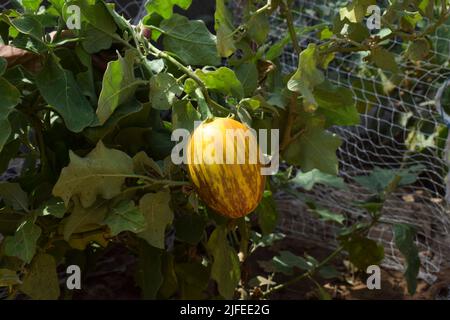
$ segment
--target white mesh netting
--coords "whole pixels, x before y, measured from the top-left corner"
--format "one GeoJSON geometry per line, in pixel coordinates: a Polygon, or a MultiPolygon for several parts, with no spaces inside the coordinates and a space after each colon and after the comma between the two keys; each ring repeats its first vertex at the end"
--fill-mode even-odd
{"type": "MultiPolygon", "coordinates": [[[[324,187],[315,188],[312,194],[318,205],[346,215],[350,221],[356,221],[365,215],[364,211],[354,207],[353,201],[367,198],[368,192],[353,183],[351,177],[368,173],[375,167],[397,169],[403,161],[406,167],[421,164],[425,168],[414,185],[400,189],[389,198],[383,210],[383,219],[387,224],[380,225],[371,230],[370,237],[384,243],[386,256],[384,266],[403,271],[403,261],[393,242],[392,223],[409,223],[417,228],[416,242],[419,248],[422,265],[420,277],[431,283],[436,279],[436,274],[450,263],[450,217],[445,195],[447,170],[446,149],[447,129],[442,115],[435,102],[436,95],[450,77],[449,58],[450,36],[450,24],[438,28],[432,41],[434,45],[433,62],[425,62],[415,65],[398,60],[405,69],[404,80],[387,94],[383,90],[383,82],[380,76],[371,76],[367,71],[372,68],[362,61],[363,54],[344,54],[337,57],[327,71],[329,79],[336,84],[350,88],[356,96],[358,107],[362,115],[360,125],[349,127],[336,127],[331,130],[340,135],[344,141],[338,152],[340,163],[340,175],[349,183],[350,191],[346,192],[324,187]],[[411,148],[422,149],[407,157],[406,151],[411,148]]],[[[336,227],[316,219],[299,200],[289,195],[280,194],[278,201],[282,219],[281,229],[292,236],[314,244],[331,248],[336,246],[336,227]]],[[[331,21],[342,2],[296,0],[295,21],[297,26],[308,26],[331,21]]],[[[286,72],[295,71],[298,61],[297,56],[289,46],[281,58],[282,65],[286,72]]],[[[286,31],[285,23],[280,17],[272,16],[272,38],[278,40],[286,31]]],[[[317,42],[317,35],[313,33],[300,37],[301,48],[306,48],[308,43],[317,42]]],[[[403,45],[397,40],[391,42],[390,49],[394,52],[403,45]]]]}
{"type": "MultiPolygon", "coordinates": [[[[349,183],[350,191],[342,191],[323,187],[315,188],[311,195],[320,206],[346,215],[351,222],[364,218],[365,213],[352,205],[352,201],[364,199],[368,195],[367,191],[351,183],[351,177],[368,173],[375,167],[397,169],[404,161],[406,166],[420,164],[425,168],[414,185],[403,188],[391,196],[384,208],[383,219],[389,223],[403,222],[416,226],[418,232],[416,240],[422,261],[421,278],[433,283],[438,272],[450,264],[450,216],[445,197],[447,168],[445,152],[447,133],[442,116],[436,107],[435,98],[438,91],[450,77],[449,58],[450,47],[449,32],[444,36],[443,28],[450,28],[450,24],[437,29],[433,42],[435,50],[433,63],[425,62],[414,66],[404,63],[405,71],[404,80],[387,94],[383,90],[383,82],[380,77],[367,76],[371,67],[362,62],[363,56],[358,54],[340,55],[329,67],[328,76],[334,83],[350,88],[357,98],[358,107],[362,114],[360,125],[351,127],[338,127],[331,129],[345,140],[338,151],[340,162],[340,175],[349,183]],[[422,151],[405,159],[405,153],[413,144],[425,146],[422,151]]],[[[314,245],[332,248],[336,246],[336,227],[329,223],[321,222],[311,214],[300,200],[281,192],[277,197],[281,220],[280,230],[291,236],[314,245]]],[[[331,22],[337,9],[343,3],[323,0],[296,0],[294,13],[296,24],[301,27],[326,22],[331,22]]],[[[386,257],[383,266],[399,270],[403,270],[403,262],[400,253],[394,248],[392,229],[389,224],[382,224],[372,230],[370,236],[384,244],[386,257]]],[[[136,23],[145,13],[145,0],[125,1],[116,0],[116,9],[136,23]]],[[[297,56],[288,46],[281,58],[283,69],[288,72],[295,71],[297,64],[297,56]]],[[[271,37],[274,42],[285,34],[285,22],[274,14],[271,18],[272,26],[271,37]]],[[[311,42],[317,42],[317,36],[313,33],[300,37],[300,44],[304,48],[311,42]]],[[[240,1],[230,1],[238,16],[240,1]]],[[[10,6],[13,0],[0,2],[0,8],[10,6]]],[[[399,41],[393,41],[391,46],[393,50],[402,45],[399,41]]]]}

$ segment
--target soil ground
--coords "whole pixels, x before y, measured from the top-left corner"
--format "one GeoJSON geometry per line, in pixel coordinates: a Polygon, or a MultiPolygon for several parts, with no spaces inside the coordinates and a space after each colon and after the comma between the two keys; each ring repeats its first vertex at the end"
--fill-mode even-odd
{"type": "MultiPolygon", "coordinates": [[[[381,275],[381,290],[370,290],[366,288],[364,274],[352,274],[346,266],[342,259],[337,258],[333,266],[345,275],[340,279],[326,280],[316,279],[325,289],[332,299],[345,300],[390,300],[431,299],[443,299],[450,300],[449,292],[450,282],[450,270],[442,273],[434,284],[430,285],[423,281],[419,281],[416,295],[412,297],[407,294],[406,283],[401,272],[383,269],[381,275]]],[[[134,284],[133,272],[135,259],[125,248],[117,247],[106,251],[104,257],[100,258],[94,269],[89,272],[83,284],[83,290],[77,292],[72,298],[85,300],[108,299],[140,299],[140,291],[134,284]],[[114,271],[110,268],[114,265],[114,271]]],[[[297,240],[287,238],[269,248],[259,248],[248,262],[246,271],[250,273],[249,277],[264,274],[257,261],[269,260],[281,250],[288,250],[298,255],[308,254],[319,260],[326,258],[330,252],[321,248],[310,246],[302,246],[297,240]]],[[[275,300],[279,299],[296,300],[313,300],[318,299],[317,288],[310,280],[304,280],[272,295],[270,299],[275,300]]],[[[280,280],[289,280],[288,276],[280,280]]]]}

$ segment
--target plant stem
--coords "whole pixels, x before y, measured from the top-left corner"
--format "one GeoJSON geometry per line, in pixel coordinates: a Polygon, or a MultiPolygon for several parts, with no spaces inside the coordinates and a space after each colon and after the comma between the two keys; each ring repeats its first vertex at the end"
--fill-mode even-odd
{"type": "Polygon", "coordinates": [[[281,151],[285,150],[294,139],[292,137],[292,128],[295,122],[296,116],[296,112],[298,93],[294,92],[293,91],[291,98],[288,108],[287,122],[286,127],[284,131],[283,138],[281,143],[280,148],[281,151]]]}
{"type": "Polygon", "coordinates": [[[214,104],[218,104],[210,98],[208,90],[205,84],[192,70],[185,66],[173,57],[165,52],[160,50],[149,42],[147,44],[150,49],[152,54],[159,58],[165,59],[177,67],[181,71],[196,82],[199,86],[206,100],[210,105],[214,104]]]}
{"type": "Polygon", "coordinates": [[[164,180],[154,179],[150,177],[142,175],[130,174],[108,174],[104,173],[106,174],[91,174],[87,176],[80,177],[69,180],[69,182],[73,182],[79,180],[86,179],[92,177],[105,177],[130,178],[141,179],[145,181],[147,181],[153,184],[163,184],[171,186],[179,186],[190,185],[190,183],[188,182],[180,181],[164,180]]]}
{"type": "Polygon", "coordinates": [[[342,252],[344,248],[340,246],[314,268],[306,272],[301,274],[282,284],[273,287],[269,290],[263,293],[263,297],[265,297],[288,286],[290,286],[306,278],[312,277],[314,274],[324,266],[334,259],[336,256],[342,252]]]}
{"type": "Polygon", "coordinates": [[[293,47],[298,56],[301,52],[302,51],[300,46],[298,40],[296,32],[291,9],[285,2],[281,0],[280,5],[286,17],[288,30],[290,35],[293,47]]]}

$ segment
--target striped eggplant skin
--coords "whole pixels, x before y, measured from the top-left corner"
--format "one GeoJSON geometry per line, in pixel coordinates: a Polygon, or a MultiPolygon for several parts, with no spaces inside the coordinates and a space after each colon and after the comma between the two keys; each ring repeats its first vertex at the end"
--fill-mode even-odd
{"type": "Polygon", "coordinates": [[[262,165],[260,160],[261,155],[256,136],[243,124],[231,118],[215,118],[203,122],[195,129],[188,143],[187,154],[189,175],[201,199],[211,208],[221,214],[230,218],[240,218],[254,211],[261,200],[265,186],[265,176],[261,174],[262,165]],[[227,161],[227,149],[234,149],[234,157],[228,156],[232,161],[227,161]],[[250,156],[251,145],[257,154],[256,162],[254,157],[250,156]],[[236,135],[232,139],[228,136],[229,132],[236,135]],[[239,159],[239,151],[243,153],[239,159]]]}

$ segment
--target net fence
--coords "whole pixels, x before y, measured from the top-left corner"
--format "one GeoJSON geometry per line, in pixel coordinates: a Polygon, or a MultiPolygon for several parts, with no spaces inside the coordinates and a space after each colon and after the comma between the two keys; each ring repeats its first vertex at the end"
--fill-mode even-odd
{"type": "MultiPolygon", "coordinates": [[[[450,264],[450,216],[446,201],[447,151],[447,127],[442,113],[435,100],[444,93],[450,74],[449,62],[450,24],[446,24],[436,30],[432,40],[434,51],[429,61],[413,65],[401,59],[397,60],[405,70],[402,81],[395,86],[383,79],[383,75],[375,76],[372,67],[363,62],[364,54],[340,54],[327,69],[328,78],[337,85],[346,87],[353,91],[361,117],[361,125],[346,127],[335,127],[330,129],[344,139],[338,151],[340,174],[349,184],[349,190],[345,191],[324,187],[316,187],[311,194],[319,206],[344,215],[351,221],[358,221],[368,214],[354,206],[354,201],[366,199],[370,193],[352,182],[352,177],[369,174],[374,168],[399,169],[403,162],[405,167],[421,164],[424,168],[417,182],[410,186],[400,189],[390,196],[383,210],[383,223],[370,230],[370,237],[384,244],[385,252],[384,266],[403,271],[404,264],[401,254],[395,249],[392,224],[405,223],[415,226],[417,231],[416,242],[419,249],[422,266],[419,277],[429,282],[435,281],[438,273],[450,264]]],[[[280,193],[277,199],[282,219],[281,230],[298,239],[329,248],[337,247],[336,235],[337,228],[329,223],[322,222],[312,215],[301,201],[286,193],[280,193]]],[[[309,26],[332,21],[337,11],[345,2],[316,1],[304,0],[295,2],[295,23],[298,27],[309,26]]],[[[281,59],[282,67],[287,72],[295,71],[299,59],[293,49],[287,47],[281,59]]],[[[271,17],[272,38],[277,41],[286,32],[285,21],[277,15],[271,17]]],[[[298,39],[303,49],[310,43],[318,42],[317,34],[312,33],[298,39]]],[[[395,52],[404,45],[397,39],[390,44],[390,51],[395,52]]]]}
{"type": "MultiPolygon", "coordinates": [[[[368,191],[351,182],[353,177],[370,173],[375,167],[395,169],[405,162],[405,166],[421,164],[424,168],[416,184],[401,189],[390,196],[383,210],[383,223],[371,230],[370,237],[384,244],[386,257],[383,263],[388,268],[403,270],[404,263],[400,253],[395,249],[391,223],[407,223],[415,226],[417,230],[416,243],[419,248],[422,265],[420,277],[429,282],[435,281],[438,273],[450,264],[450,217],[446,199],[447,163],[447,128],[444,120],[436,105],[435,98],[450,76],[449,60],[450,44],[450,23],[437,29],[433,38],[433,60],[413,65],[403,62],[406,71],[400,85],[392,86],[387,94],[383,75],[374,77],[370,66],[363,62],[364,54],[340,55],[329,67],[327,76],[333,83],[349,88],[354,93],[361,116],[361,125],[347,127],[335,127],[330,130],[342,137],[343,142],[338,151],[340,174],[349,184],[349,190],[344,191],[325,187],[316,187],[309,193],[319,206],[344,215],[352,222],[364,219],[367,214],[353,205],[354,200],[362,200],[369,195],[368,191]],[[408,156],[406,152],[411,148],[422,149],[408,156]]],[[[338,229],[334,225],[318,220],[298,198],[281,191],[276,197],[281,219],[279,230],[301,241],[331,249],[337,246],[336,233],[338,229]]],[[[296,0],[294,8],[295,24],[299,26],[309,26],[331,21],[337,11],[344,3],[340,1],[312,0],[296,0]]],[[[145,0],[124,1],[116,0],[116,9],[136,24],[145,13],[145,0]]],[[[298,57],[289,45],[280,59],[284,71],[291,72],[297,68],[298,57]]],[[[276,41],[286,33],[285,21],[276,14],[271,16],[271,40],[276,41]]],[[[310,43],[318,41],[317,34],[302,34],[299,41],[303,49],[310,43]]],[[[237,17],[240,13],[243,0],[229,1],[237,17]]],[[[398,39],[391,42],[391,52],[403,45],[398,39]]],[[[0,9],[12,6],[14,1],[4,1],[0,2],[0,9]]]]}

